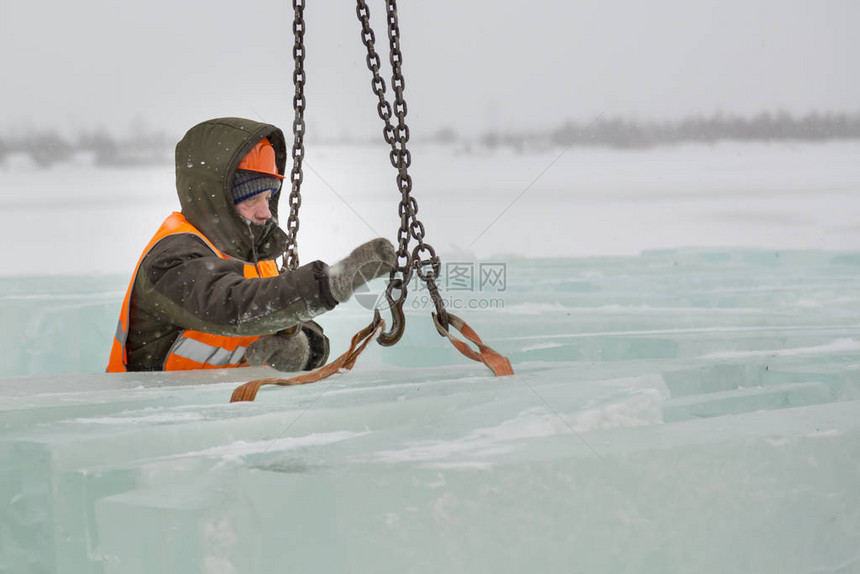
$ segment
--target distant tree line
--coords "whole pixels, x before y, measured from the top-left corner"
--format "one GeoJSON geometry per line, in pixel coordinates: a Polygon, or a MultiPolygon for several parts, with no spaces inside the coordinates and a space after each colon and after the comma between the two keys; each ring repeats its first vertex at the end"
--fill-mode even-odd
{"type": "MultiPolygon", "coordinates": [[[[465,138],[449,127],[445,127],[428,136],[413,138],[427,142],[464,145],[468,149],[478,148],[490,150],[508,148],[517,151],[563,146],[606,146],[620,148],[639,148],[695,142],[712,143],[728,140],[747,141],[818,141],[860,139],[860,113],[812,113],[797,117],[784,112],[772,113],[765,112],[752,117],[747,117],[717,113],[710,116],[700,116],[671,121],[640,121],[631,119],[602,117],[592,122],[578,122],[567,120],[557,127],[540,131],[489,130],[476,138],[465,138]]],[[[24,133],[10,136],[0,134],[0,162],[10,155],[16,153],[28,156],[39,166],[49,166],[81,154],[88,154],[96,165],[139,165],[172,162],[175,139],[163,133],[140,129],[131,137],[118,138],[103,130],[82,132],[75,138],[67,138],[54,131],[28,130],[24,133]]],[[[380,140],[375,136],[371,141],[378,144],[380,140]]]]}
{"type": "MultiPolygon", "coordinates": [[[[812,113],[798,117],[782,112],[773,114],[765,112],[753,117],[745,117],[718,113],[711,116],[700,116],[671,121],[642,121],[620,118],[602,118],[589,123],[567,121],[558,127],[541,132],[489,131],[480,136],[478,143],[487,148],[506,147],[521,150],[531,147],[562,146],[607,146],[621,148],[639,148],[686,143],[712,143],[729,140],[742,141],[816,141],[860,139],[860,114],[834,113],[812,113]]],[[[439,132],[443,139],[451,139],[451,133],[439,132]]]]}
{"type": "Polygon", "coordinates": [[[131,137],[119,138],[102,129],[82,132],[76,138],[68,138],[52,130],[30,129],[16,135],[6,136],[0,134],[0,162],[12,154],[19,154],[30,157],[35,164],[41,167],[48,167],[54,164],[67,161],[77,155],[89,154],[96,165],[115,166],[142,165],[172,161],[173,157],[172,152],[175,142],[162,133],[139,131],[131,137]]]}

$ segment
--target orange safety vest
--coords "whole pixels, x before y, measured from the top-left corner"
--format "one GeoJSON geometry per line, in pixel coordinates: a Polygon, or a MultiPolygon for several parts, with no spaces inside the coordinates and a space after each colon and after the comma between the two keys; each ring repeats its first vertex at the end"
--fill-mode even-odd
{"type": "MultiPolygon", "coordinates": [[[[238,337],[215,335],[187,329],[180,333],[170,350],[163,366],[163,371],[217,368],[248,366],[244,359],[244,352],[248,345],[258,339],[259,336],[238,337]]],[[[127,360],[126,341],[128,336],[130,299],[134,282],[142,260],[158,242],[167,236],[182,233],[189,233],[199,237],[222,259],[232,259],[220,252],[201,232],[188,222],[180,212],[173,212],[164,222],[147,245],[138,261],[123,302],[116,332],[111,351],[107,372],[127,372],[127,360]]],[[[279,274],[276,262],[272,260],[266,260],[256,264],[244,263],[244,274],[245,278],[275,277],[279,274]]]]}

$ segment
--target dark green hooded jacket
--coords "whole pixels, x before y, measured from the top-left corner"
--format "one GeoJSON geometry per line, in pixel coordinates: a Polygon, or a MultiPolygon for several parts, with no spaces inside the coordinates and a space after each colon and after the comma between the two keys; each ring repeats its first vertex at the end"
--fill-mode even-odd
{"type": "Polygon", "coordinates": [[[237,118],[222,118],[201,123],[191,129],[176,146],[176,179],[182,214],[222,252],[234,259],[220,259],[200,238],[187,234],[171,235],[158,242],[143,259],[134,281],[130,302],[127,346],[128,370],[161,370],[172,345],[183,330],[190,329],[218,335],[239,336],[270,334],[298,324],[332,308],[337,304],[329,289],[326,265],[318,260],[274,278],[244,278],[244,265],[282,256],[287,236],[277,223],[279,193],[272,197],[269,207],[274,217],[264,225],[253,224],[242,218],[232,203],[230,191],[233,174],[241,159],[265,136],[274,146],[279,173],[284,173],[287,151],[283,133],[275,126],[237,118]]]}

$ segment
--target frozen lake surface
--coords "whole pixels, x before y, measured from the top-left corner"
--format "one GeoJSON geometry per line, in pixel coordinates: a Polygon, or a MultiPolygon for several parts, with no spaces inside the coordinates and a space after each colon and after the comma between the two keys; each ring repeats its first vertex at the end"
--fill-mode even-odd
{"type": "MultiPolygon", "coordinates": [[[[47,182],[20,167],[3,171],[3,244],[16,249],[0,283],[0,312],[3,318],[0,424],[0,572],[124,573],[411,572],[724,572],[860,573],[860,421],[860,144],[795,145],[734,145],[622,152],[574,150],[526,156],[457,156],[448,150],[428,150],[416,170],[416,193],[429,238],[449,264],[443,284],[449,305],[513,363],[516,375],[500,379],[456,353],[433,329],[422,291],[411,294],[406,337],[392,349],[372,345],[352,372],[304,387],[262,389],[255,403],[228,404],[236,385],[275,373],[267,369],[115,375],[102,374],[122,295],[140,248],[173,205],[170,169],[98,171],[81,164],[47,182]],[[10,189],[23,189],[43,207],[36,217],[10,189]]],[[[304,260],[337,258],[367,236],[393,234],[392,170],[365,150],[327,149],[308,159],[320,176],[309,175],[300,240],[304,260]]],[[[370,317],[365,300],[351,302],[321,319],[337,353],[370,317]]]]}
{"type": "MultiPolygon", "coordinates": [[[[754,247],[780,249],[853,250],[860,245],[860,141],[782,144],[730,143],[623,151],[594,148],[553,149],[524,155],[464,153],[457,148],[415,148],[412,170],[420,218],[425,223],[428,241],[448,260],[519,257],[560,257],[606,255],[636,255],[645,250],[684,247],[754,247]]],[[[48,170],[26,166],[0,165],[0,242],[6,249],[1,275],[130,274],[141,250],[169,212],[178,208],[172,165],[134,169],[98,169],[82,164],[56,166],[48,170]]],[[[379,147],[309,147],[306,158],[299,242],[303,261],[339,259],[362,241],[379,235],[394,239],[399,222],[397,207],[400,198],[386,149],[379,147]]]]}

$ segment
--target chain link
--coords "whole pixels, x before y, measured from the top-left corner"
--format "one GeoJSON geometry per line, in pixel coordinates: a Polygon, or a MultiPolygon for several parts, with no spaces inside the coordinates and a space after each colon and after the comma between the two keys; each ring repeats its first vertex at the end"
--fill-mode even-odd
{"type": "Polygon", "coordinates": [[[304,41],[305,27],[304,12],[305,0],[293,0],[294,18],[293,26],[294,40],[293,54],[295,65],[293,77],[295,92],[293,103],[294,110],[292,160],[293,164],[290,176],[291,191],[289,197],[290,212],[286,225],[287,241],[284,254],[283,269],[290,270],[298,269],[299,263],[297,237],[299,226],[299,209],[301,205],[301,184],[303,179],[302,164],[304,157],[304,139],[305,129],[304,112],[306,103],[304,95],[305,73],[304,67],[305,51],[304,41]]]}
{"type": "MultiPolygon", "coordinates": [[[[441,265],[434,249],[424,241],[425,228],[418,218],[418,203],[411,194],[413,186],[408,170],[411,164],[411,154],[407,147],[410,134],[406,119],[408,109],[404,98],[405,84],[402,69],[403,58],[400,46],[400,32],[398,24],[396,0],[386,0],[387,25],[392,73],[391,87],[394,94],[393,106],[386,98],[386,84],[380,73],[380,58],[375,49],[375,36],[370,23],[370,15],[366,0],[357,0],[357,14],[362,26],[362,41],[368,52],[366,63],[373,76],[371,84],[373,92],[379,100],[377,111],[384,124],[383,135],[385,142],[391,146],[390,162],[397,171],[396,183],[401,195],[398,211],[400,219],[396,268],[392,270],[387,291],[390,303],[401,303],[407,293],[407,286],[414,270],[434,294],[438,294],[435,284],[441,265]],[[408,250],[411,239],[415,239],[418,244],[412,252],[408,250]],[[422,253],[429,253],[428,257],[422,259],[422,253]]],[[[440,297],[434,297],[442,321],[447,327],[447,317],[440,297]]]]}

